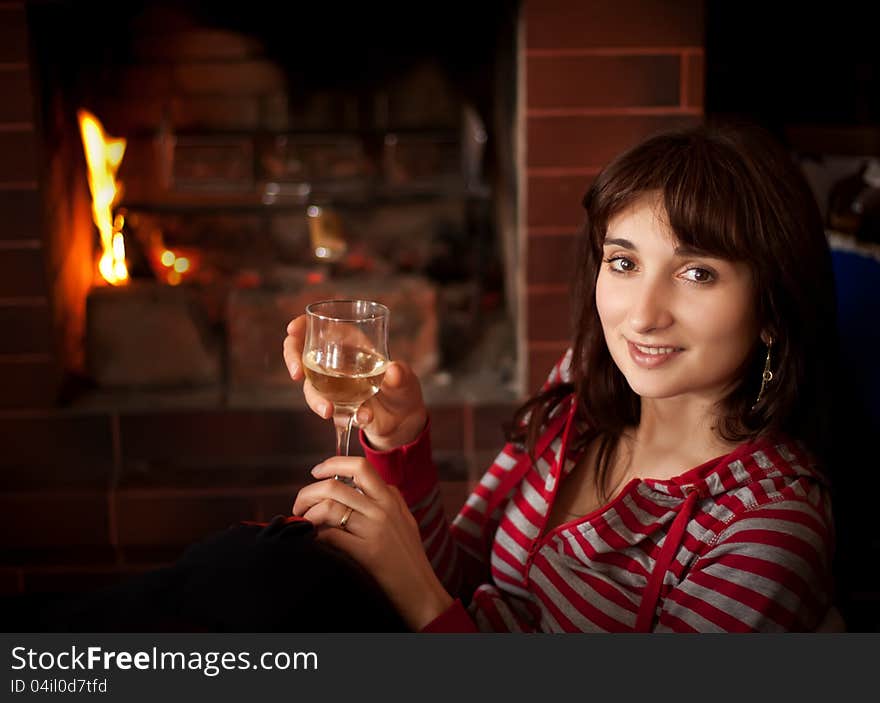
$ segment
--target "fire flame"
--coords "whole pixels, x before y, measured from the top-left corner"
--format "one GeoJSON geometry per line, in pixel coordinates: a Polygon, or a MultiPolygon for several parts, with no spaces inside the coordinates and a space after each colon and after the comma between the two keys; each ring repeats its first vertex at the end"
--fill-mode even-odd
{"type": "Polygon", "coordinates": [[[123,157],[126,146],[126,139],[108,137],[98,119],[87,110],[79,110],[77,114],[88,168],[88,181],[92,197],[93,219],[101,235],[102,253],[98,266],[101,276],[112,285],[125,285],[129,278],[125,258],[125,247],[122,233],[123,221],[121,215],[113,216],[112,209],[119,193],[115,176],[123,157]]]}

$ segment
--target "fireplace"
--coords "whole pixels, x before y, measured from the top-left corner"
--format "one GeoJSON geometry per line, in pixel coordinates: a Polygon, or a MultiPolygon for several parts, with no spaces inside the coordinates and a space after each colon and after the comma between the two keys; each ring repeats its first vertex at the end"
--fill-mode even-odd
{"type": "Polygon", "coordinates": [[[515,14],[512,3],[495,3],[467,14],[471,26],[454,45],[445,40],[458,24],[452,11],[428,25],[405,13],[392,18],[364,9],[340,22],[338,8],[308,5],[297,10],[299,33],[280,26],[263,6],[218,9],[215,2],[152,2],[85,8],[73,3],[32,4],[29,19],[50,179],[46,189],[50,258],[59,258],[68,271],[54,293],[65,404],[90,406],[283,407],[298,403],[278,353],[286,322],[312,302],[331,297],[373,297],[392,308],[391,356],[409,362],[424,380],[428,394],[506,399],[517,393],[518,373],[514,287],[504,269],[515,256],[515,239],[497,224],[515,218],[515,175],[501,152],[513,133],[515,14]]]}

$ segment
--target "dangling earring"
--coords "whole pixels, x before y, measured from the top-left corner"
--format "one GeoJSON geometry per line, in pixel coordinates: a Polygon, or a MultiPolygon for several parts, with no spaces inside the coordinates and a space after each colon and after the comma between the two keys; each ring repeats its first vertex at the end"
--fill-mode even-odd
{"type": "Polygon", "coordinates": [[[760,401],[765,390],[767,384],[773,380],[773,373],[770,369],[771,361],[771,350],[773,342],[772,337],[767,343],[767,354],[763,371],[761,384],[758,395],[755,402],[751,409],[754,410],[754,409],[760,401]]]}

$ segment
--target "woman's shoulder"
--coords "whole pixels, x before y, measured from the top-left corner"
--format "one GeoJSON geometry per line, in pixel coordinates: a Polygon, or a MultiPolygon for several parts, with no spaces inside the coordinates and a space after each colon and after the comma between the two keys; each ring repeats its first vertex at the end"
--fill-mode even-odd
{"type": "Polygon", "coordinates": [[[781,515],[783,511],[789,508],[813,513],[825,520],[830,518],[830,485],[815,456],[804,443],[787,436],[779,434],[744,443],[720,464],[714,474],[721,483],[731,482],[730,488],[717,497],[731,510],[730,517],[734,520],[747,514],[769,510],[781,515]]]}
{"type": "Polygon", "coordinates": [[[551,368],[545,381],[541,388],[541,392],[545,392],[555,386],[573,382],[572,365],[573,350],[570,346],[556,361],[551,368]]]}

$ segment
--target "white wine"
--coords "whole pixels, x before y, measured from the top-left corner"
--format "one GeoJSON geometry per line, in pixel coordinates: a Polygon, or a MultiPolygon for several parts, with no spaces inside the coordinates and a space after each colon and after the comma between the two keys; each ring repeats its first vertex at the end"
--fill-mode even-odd
{"type": "Polygon", "coordinates": [[[389,361],[373,351],[352,347],[336,346],[329,349],[308,351],[304,359],[304,372],[318,393],[341,408],[354,410],[379,391],[389,361]]]}

